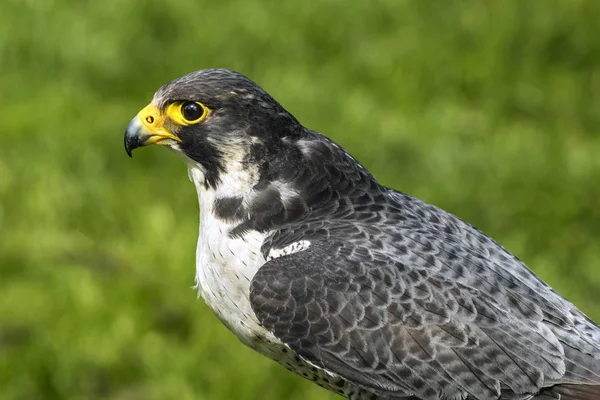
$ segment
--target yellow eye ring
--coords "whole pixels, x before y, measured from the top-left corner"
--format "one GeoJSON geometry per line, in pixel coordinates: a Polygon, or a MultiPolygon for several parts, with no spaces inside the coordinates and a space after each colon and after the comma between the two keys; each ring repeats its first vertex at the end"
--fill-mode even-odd
{"type": "Polygon", "coordinates": [[[204,120],[209,114],[210,110],[200,102],[186,101],[182,101],[178,102],[175,102],[169,105],[167,109],[167,114],[171,120],[180,125],[190,125],[197,124],[204,120]]]}

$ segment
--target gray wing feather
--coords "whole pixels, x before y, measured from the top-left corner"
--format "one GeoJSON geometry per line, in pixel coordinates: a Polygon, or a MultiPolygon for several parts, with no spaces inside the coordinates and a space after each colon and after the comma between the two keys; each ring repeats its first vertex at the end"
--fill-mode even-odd
{"type": "MultiPolygon", "coordinates": [[[[386,396],[414,395],[426,399],[474,397],[480,399],[496,399],[506,393],[537,393],[542,387],[562,383],[600,384],[600,329],[575,308],[546,285],[513,256],[483,234],[466,229],[462,220],[450,220],[455,230],[433,229],[427,226],[405,223],[390,234],[373,227],[353,227],[369,240],[336,240],[336,230],[349,232],[348,226],[323,226],[311,232],[326,232],[327,238],[314,236],[308,250],[269,261],[258,271],[251,284],[251,304],[260,322],[277,337],[306,359],[353,382],[358,386],[386,396]]],[[[437,215],[432,224],[448,222],[448,216],[433,208],[437,215]]],[[[290,236],[298,238],[299,232],[291,232],[290,236]]]]}

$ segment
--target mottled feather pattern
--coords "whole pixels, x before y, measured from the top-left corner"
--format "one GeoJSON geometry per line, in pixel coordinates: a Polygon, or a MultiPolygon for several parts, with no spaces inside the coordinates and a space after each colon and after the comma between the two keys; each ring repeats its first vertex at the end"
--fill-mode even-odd
{"type": "Polygon", "coordinates": [[[497,399],[510,393],[522,394],[527,398],[545,387],[565,382],[600,383],[600,331],[596,325],[544,283],[503,247],[467,223],[433,206],[407,195],[382,187],[337,146],[317,136],[314,144],[304,141],[301,145],[315,169],[325,172],[303,185],[292,184],[304,198],[309,212],[301,222],[288,224],[276,230],[265,242],[263,252],[303,239],[312,242],[309,250],[270,261],[255,276],[251,289],[251,302],[259,320],[282,341],[309,360],[344,377],[370,393],[397,398],[416,396],[421,399],[462,398],[497,399]],[[332,190],[340,180],[344,182],[340,190],[332,190]],[[323,199],[314,208],[309,205],[316,199],[323,199]]]}
{"type": "Polygon", "coordinates": [[[212,111],[202,123],[173,129],[180,140],[170,146],[183,155],[198,191],[201,209],[201,222],[197,256],[197,279],[200,292],[213,311],[246,344],[314,382],[353,400],[600,400],[600,327],[536,276],[520,260],[475,227],[430,204],[380,185],[364,167],[330,139],[305,127],[253,81],[231,70],[215,69],[193,72],[160,88],[152,102],[160,110],[173,101],[199,101],[212,111]]]}

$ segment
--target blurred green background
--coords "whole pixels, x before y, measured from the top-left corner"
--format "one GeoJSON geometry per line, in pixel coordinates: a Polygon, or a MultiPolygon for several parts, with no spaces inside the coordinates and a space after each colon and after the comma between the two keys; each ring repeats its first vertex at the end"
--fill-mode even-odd
{"type": "Polygon", "coordinates": [[[327,134],[347,148],[385,184],[427,200],[471,222],[505,245],[555,288],[593,318],[600,321],[600,2],[594,0],[469,2],[465,1],[322,1],[318,3],[269,1],[145,1],[1,0],[0,13],[0,399],[332,399],[336,398],[241,345],[217,320],[193,291],[198,200],[183,163],[164,148],[138,150],[133,161],[126,156],[122,143],[125,126],[159,86],[192,70],[224,66],[241,72],[258,82],[307,126],[327,134]]]}

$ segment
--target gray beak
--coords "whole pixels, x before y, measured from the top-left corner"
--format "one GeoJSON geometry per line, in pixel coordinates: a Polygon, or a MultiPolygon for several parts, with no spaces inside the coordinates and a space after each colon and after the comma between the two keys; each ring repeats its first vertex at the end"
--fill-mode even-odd
{"type": "Polygon", "coordinates": [[[130,157],[132,157],[132,151],[137,148],[145,145],[145,144],[152,135],[144,132],[145,128],[142,124],[139,117],[135,116],[129,123],[125,132],[124,141],[125,150],[130,157]]]}

